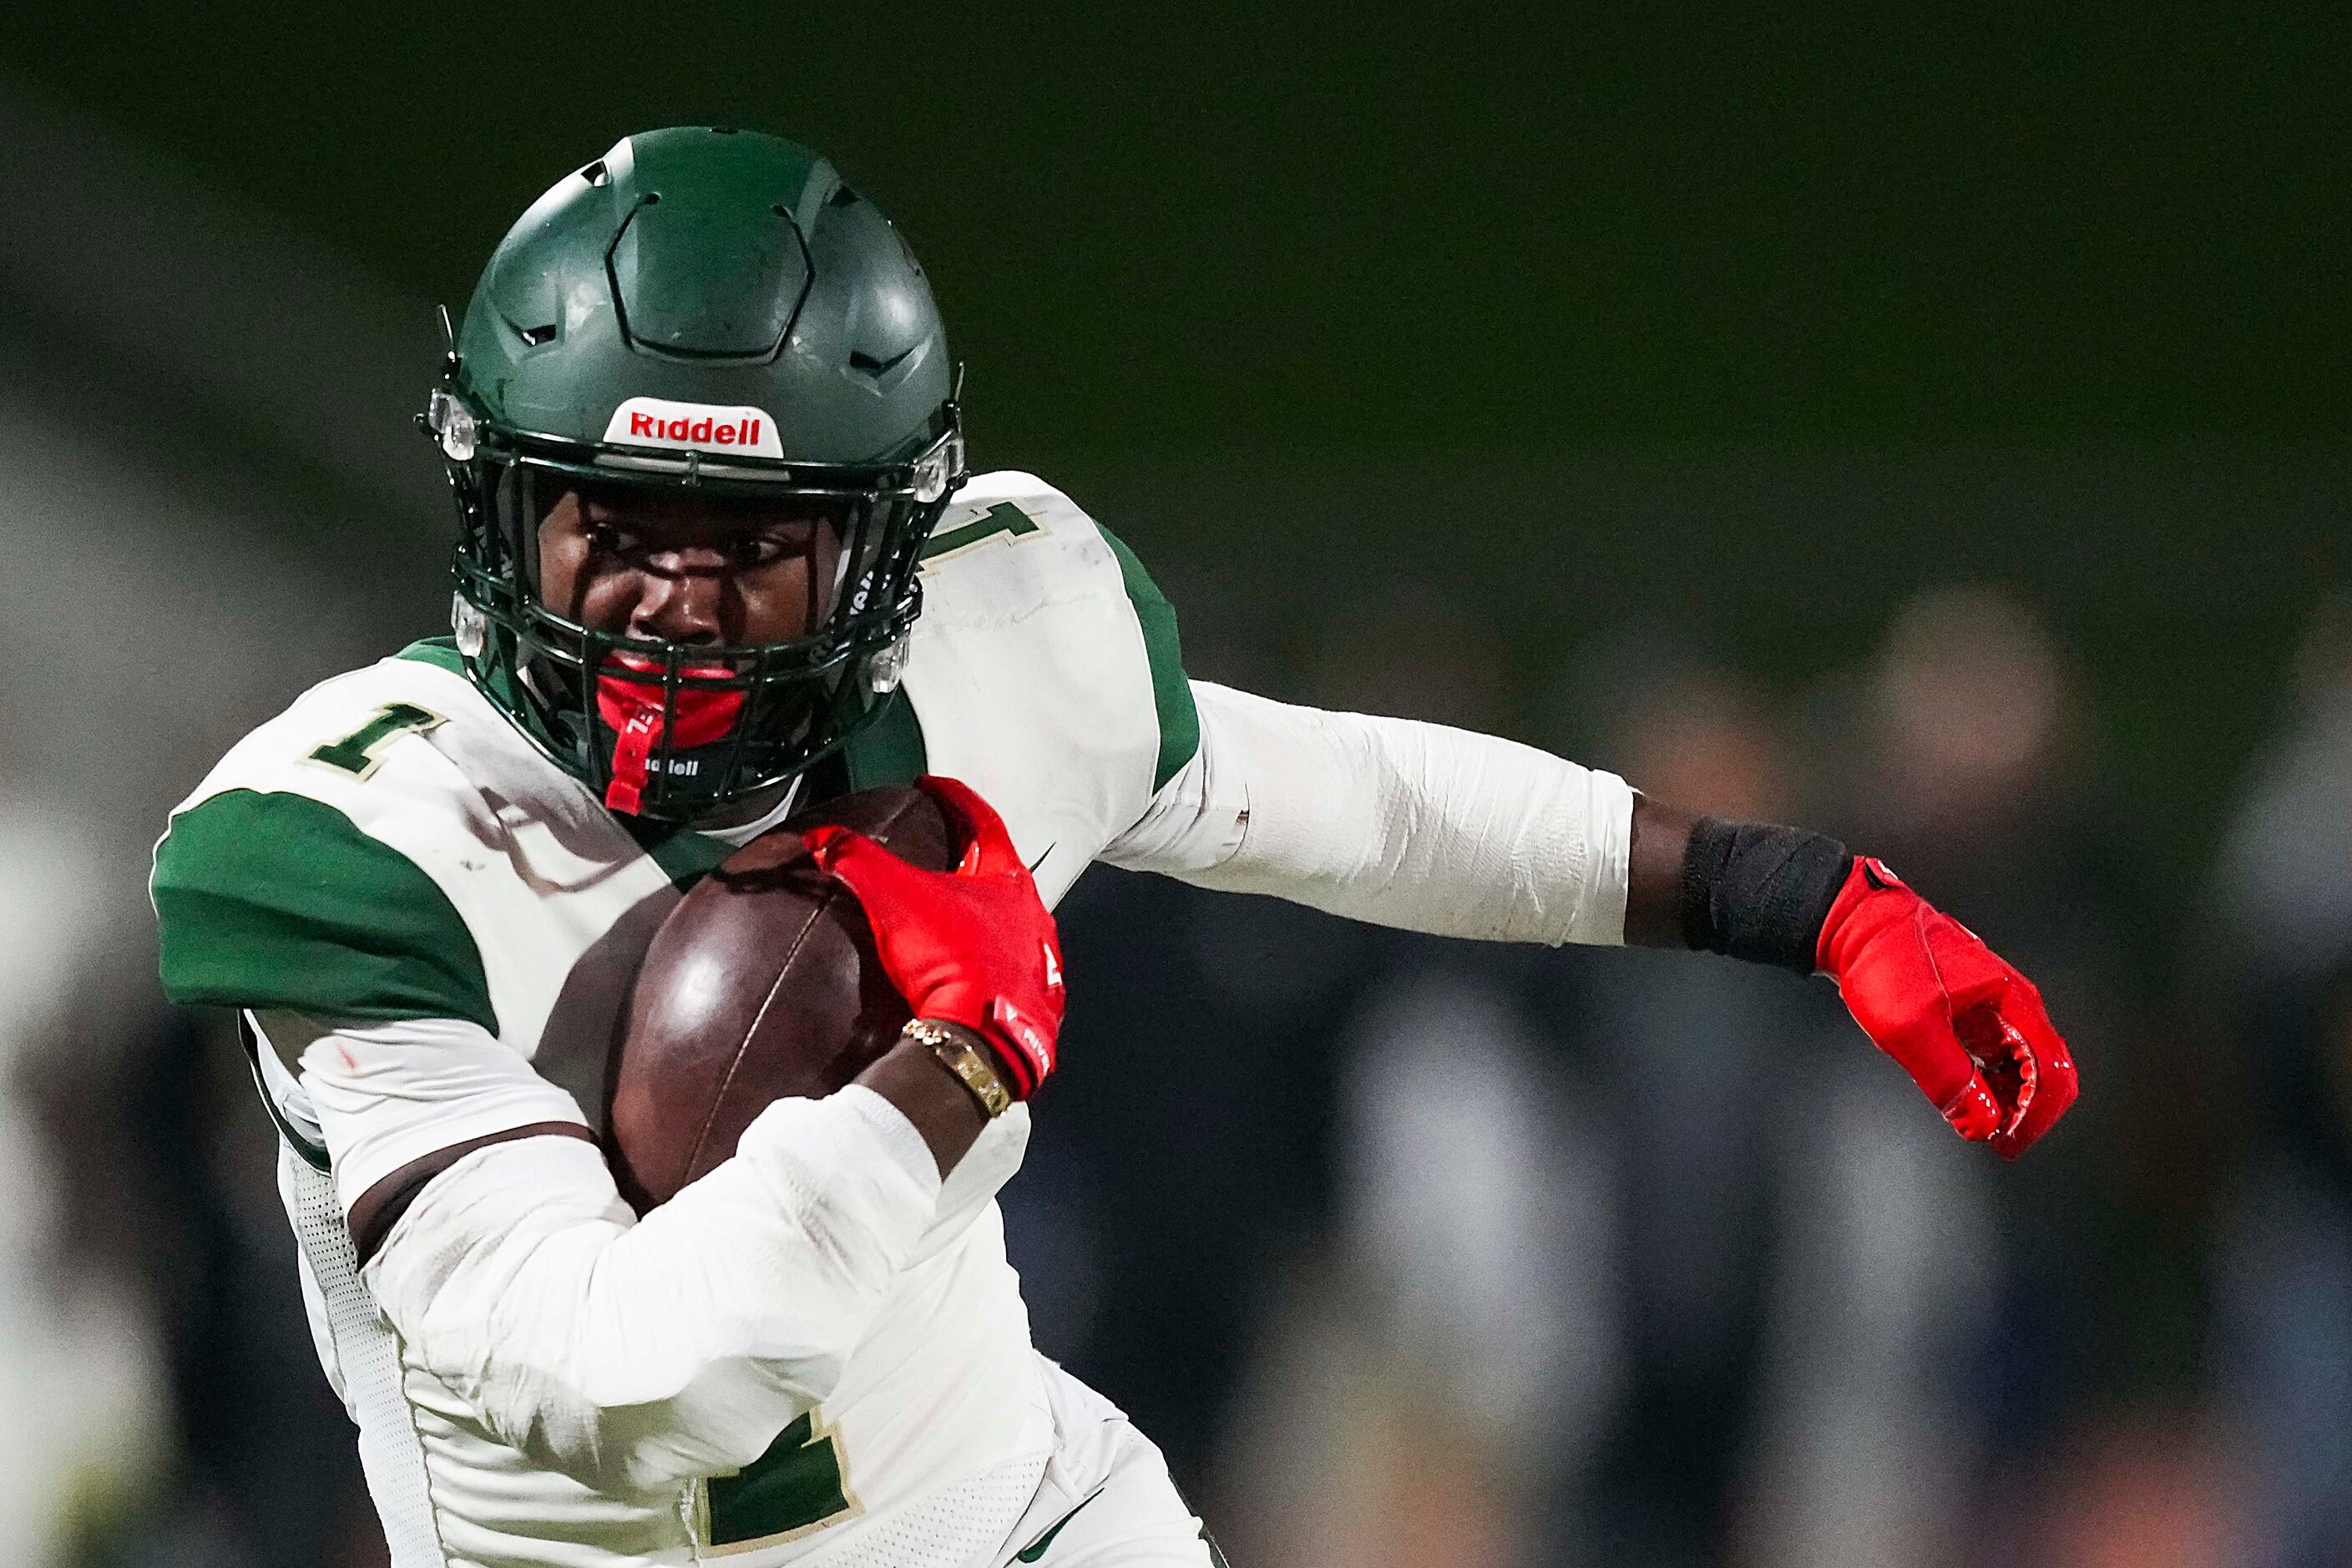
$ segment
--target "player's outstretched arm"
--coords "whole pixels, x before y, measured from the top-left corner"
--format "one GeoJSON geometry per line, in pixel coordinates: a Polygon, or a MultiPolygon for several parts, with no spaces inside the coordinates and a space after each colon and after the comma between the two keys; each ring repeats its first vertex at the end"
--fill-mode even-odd
{"type": "Polygon", "coordinates": [[[1215,889],[1273,894],[1356,919],[1436,934],[1499,940],[1683,946],[1831,976],[1865,1033],[1912,1076],[1960,1133],[2013,1157],[2045,1131],[2076,1095],[2075,1068],[2031,984],[1958,922],[1931,908],[1874,860],[1859,859],[1832,839],[1790,828],[1693,818],[1640,797],[1622,780],[1507,741],[1434,724],[1295,707],[1197,681],[1198,752],[1104,858],[1215,889]]]}
{"type": "Polygon", "coordinates": [[[1429,933],[1491,940],[1617,944],[1622,939],[1633,793],[1622,780],[1509,741],[1418,721],[1315,710],[1192,681],[1200,739],[1192,759],[1157,793],[1143,816],[1105,849],[1103,859],[1218,889],[1271,894],[1354,919],[1429,933]]]}

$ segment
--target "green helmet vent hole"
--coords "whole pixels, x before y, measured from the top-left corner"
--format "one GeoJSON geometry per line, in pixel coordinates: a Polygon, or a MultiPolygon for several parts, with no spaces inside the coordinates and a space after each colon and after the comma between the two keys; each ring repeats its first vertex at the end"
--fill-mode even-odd
{"type": "Polygon", "coordinates": [[[558,334],[559,323],[551,322],[541,326],[519,328],[518,332],[526,346],[536,348],[552,341],[558,334]]]}
{"type": "Polygon", "coordinates": [[[585,166],[579,171],[580,176],[593,187],[608,186],[612,181],[604,161],[599,160],[585,166]]]}
{"type": "Polygon", "coordinates": [[[826,205],[830,207],[844,206],[854,204],[861,199],[858,194],[845,184],[837,187],[826,202],[826,205]]]}

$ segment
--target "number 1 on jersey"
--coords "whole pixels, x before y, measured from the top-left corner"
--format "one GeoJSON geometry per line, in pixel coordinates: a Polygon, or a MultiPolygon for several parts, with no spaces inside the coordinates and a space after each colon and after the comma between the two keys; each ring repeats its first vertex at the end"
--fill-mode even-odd
{"type": "Polygon", "coordinates": [[[370,776],[380,763],[382,749],[395,736],[406,732],[423,732],[443,722],[442,717],[409,703],[393,703],[381,708],[362,725],[340,740],[319,746],[310,753],[310,759],[349,773],[362,780],[370,776]]]}

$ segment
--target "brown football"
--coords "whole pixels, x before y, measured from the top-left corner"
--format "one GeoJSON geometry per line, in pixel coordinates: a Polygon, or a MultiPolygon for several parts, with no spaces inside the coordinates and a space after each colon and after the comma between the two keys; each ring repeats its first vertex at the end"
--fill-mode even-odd
{"type": "Polygon", "coordinates": [[[913,864],[932,870],[947,868],[958,837],[934,800],[914,788],[881,788],[848,795],[813,807],[736,851],[683,898],[657,931],[640,966],[611,1080],[606,1150],[624,1196],[642,1214],[730,1156],[741,1133],[766,1105],[782,1097],[826,1095],[843,1087],[891,1046],[909,1012],[879,967],[866,918],[846,889],[817,870],[798,833],[819,823],[836,823],[866,833],[913,864]]]}

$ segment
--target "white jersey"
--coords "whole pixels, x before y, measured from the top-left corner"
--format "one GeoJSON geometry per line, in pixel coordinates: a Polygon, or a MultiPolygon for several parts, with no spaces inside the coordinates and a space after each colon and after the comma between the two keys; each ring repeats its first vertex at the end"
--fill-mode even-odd
{"type": "MultiPolygon", "coordinates": [[[[644,945],[687,887],[782,813],[725,836],[657,829],[620,817],[536,749],[474,686],[446,643],[428,643],[314,688],[235,747],[174,814],[155,868],[164,980],[175,1001],[239,1006],[268,1037],[257,1064],[288,1142],[283,1181],[323,1363],[352,1410],[398,1568],[432,1563],[606,1564],[856,1559],[860,1539],[901,1539],[910,1516],[954,1518],[920,1563],[986,1563],[1031,1504],[1054,1443],[1054,1420],[992,1199],[1026,1142],[1026,1108],[1001,1119],[942,1185],[905,1121],[865,1090],[772,1107],[720,1170],[633,1228],[595,1155],[611,1047],[644,945]],[[344,1228],[353,1203],[423,1163],[435,1173],[387,1233],[358,1239],[344,1228]],[[539,1316],[580,1324],[572,1343],[544,1347],[518,1303],[567,1247],[585,1249],[539,1316]],[[653,1292],[708,1262],[707,1288],[662,1303],[590,1300],[599,1290],[653,1292]],[[490,1143],[520,1129],[583,1135],[490,1143]]],[[[1556,942],[1619,940],[1631,798],[1621,782],[1507,743],[1426,726],[1295,710],[1184,679],[1171,611],[1130,553],[1067,499],[1028,475],[999,472],[969,482],[933,531],[901,689],[845,752],[853,788],[954,775],[996,807],[1050,905],[1097,857],[1425,930],[1556,942]]]]}

